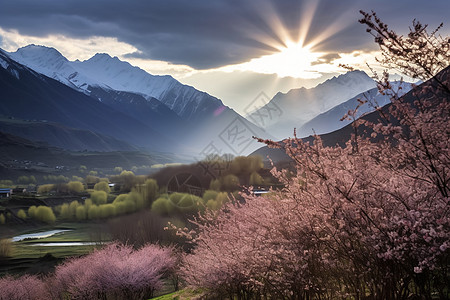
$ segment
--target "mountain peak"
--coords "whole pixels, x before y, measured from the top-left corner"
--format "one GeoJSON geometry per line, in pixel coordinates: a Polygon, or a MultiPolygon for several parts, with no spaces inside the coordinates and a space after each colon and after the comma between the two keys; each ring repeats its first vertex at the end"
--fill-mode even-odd
{"type": "Polygon", "coordinates": [[[35,58],[40,57],[38,58],[46,57],[47,59],[56,60],[60,60],[67,61],[67,60],[59,51],[54,48],[40,45],[31,44],[26,46],[25,46],[18,49],[14,54],[16,56],[20,56],[26,58],[35,58]]]}
{"type": "Polygon", "coordinates": [[[354,81],[363,82],[373,82],[373,79],[368,76],[364,71],[360,70],[353,70],[339,75],[327,80],[324,82],[318,85],[319,86],[323,86],[334,83],[342,84],[346,84],[350,82],[356,82],[354,81]]]}
{"type": "Polygon", "coordinates": [[[103,60],[105,61],[114,60],[118,61],[119,59],[115,56],[114,58],[109,55],[110,54],[104,53],[97,53],[87,61],[99,61],[103,60]]]}

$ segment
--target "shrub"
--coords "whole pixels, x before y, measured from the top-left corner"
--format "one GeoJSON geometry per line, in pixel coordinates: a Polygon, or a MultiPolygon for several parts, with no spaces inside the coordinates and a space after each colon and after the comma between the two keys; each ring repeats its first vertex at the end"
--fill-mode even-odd
{"type": "Polygon", "coordinates": [[[158,215],[163,216],[167,216],[173,213],[175,209],[174,205],[169,199],[164,197],[160,197],[152,203],[151,210],[153,212],[158,215]]]}
{"type": "Polygon", "coordinates": [[[252,172],[250,175],[249,181],[250,185],[259,185],[263,184],[263,178],[256,172],[252,172]]]}
{"type": "Polygon", "coordinates": [[[40,194],[46,194],[53,190],[54,188],[54,184],[46,184],[39,186],[37,192],[40,194]]]}
{"type": "Polygon", "coordinates": [[[84,190],[84,186],[82,182],[78,181],[70,181],[68,184],[68,188],[70,192],[79,193],[83,192],[84,190]]]}
{"type": "Polygon", "coordinates": [[[210,187],[208,187],[212,190],[216,191],[220,191],[222,186],[220,180],[218,179],[212,179],[210,183],[210,187]]]}
{"type": "Polygon", "coordinates": [[[68,203],[63,203],[60,208],[59,217],[64,220],[67,220],[71,218],[71,215],[69,205],[68,203]]]}
{"type": "Polygon", "coordinates": [[[154,245],[147,245],[137,250],[133,251],[132,247],[118,244],[111,244],[100,250],[96,250],[92,253],[83,257],[68,260],[55,269],[55,290],[59,293],[59,298],[84,299],[146,299],[151,298],[156,290],[162,287],[162,278],[168,275],[175,265],[175,259],[172,248],[164,248],[154,245]]]}
{"type": "Polygon", "coordinates": [[[103,191],[107,194],[109,194],[111,192],[110,189],[108,182],[103,181],[99,181],[101,182],[96,183],[94,187],[94,190],[97,191],[103,191]]]}
{"type": "Polygon", "coordinates": [[[12,243],[11,239],[0,239],[0,258],[6,258],[11,256],[12,250],[12,243]]]}
{"type": "Polygon", "coordinates": [[[203,195],[203,200],[205,203],[209,200],[215,200],[217,196],[220,193],[214,190],[206,190],[203,195]]]}
{"type": "Polygon", "coordinates": [[[46,284],[40,279],[36,276],[32,275],[26,275],[16,278],[8,276],[0,279],[0,300],[21,300],[25,299],[34,300],[42,300],[51,299],[51,296],[47,289],[46,284]]]}
{"type": "Polygon", "coordinates": [[[51,207],[45,206],[38,206],[35,211],[34,214],[34,218],[39,221],[41,221],[47,223],[54,223],[56,219],[56,218],[51,207]]]}
{"type": "Polygon", "coordinates": [[[85,220],[87,217],[87,212],[84,206],[78,206],[76,209],[76,219],[79,220],[85,220]]]}
{"type": "Polygon", "coordinates": [[[114,205],[112,204],[103,204],[98,206],[99,212],[98,214],[99,218],[107,218],[112,217],[116,215],[116,209],[114,205]]]}
{"type": "Polygon", "coordinates": [[[108,203],[107,202],[107,194],[105,191],[101,190],[97,190],[93,192],[92,191],[90,198],[91,199],[93,203],[99,205],[108,203]]]}
{"type": "Polygon", "coordinates": [[[35,218],[36,209],[37,207],[33,205],[34,206],[30,206],[28,209],[28,216],[31,218],[35,218]]]}
{"type": "Polygon", "coordinates": [[[36,183],[36,179],[32,174],[30,177],[26,176],[22,176],[18,177],[17,182],[20,184],[34,184],[36,183]]]}
{"type": "Polygon", "coordinates": [[[0,188],[9,188],[13,185],[13,181],[11,180],[0,180],[0,188]]]}
{"type": "Polygon", "coordinates": [[[76,200],[72,201],[69,205],[69,214],[71,219],[74,219],[76,215],[76,210],[79,205],[80,207],[80,203],[76,200]]]}
{"type": "Polygon", "coordinates": [[[20,209],[17,214],[17,218],[18,217],[22,219],[26,219],[27,217],[26,212],[22,209],[20,209]]]}
{"type": "Polygon", "coordinates": [[[223,189],[230,192],[235,190],[239,189],[239,179],[237,176],[230,174],[221,178],[221,185],[222,189],[223,189]]]}
{"type": "Polygon", "coordinates": [[[98,206],[96,205],[90,205],[88,209],[88,218],[89,220],[93,220],[99,218],[100,216],[100,210],[98,206]]]}

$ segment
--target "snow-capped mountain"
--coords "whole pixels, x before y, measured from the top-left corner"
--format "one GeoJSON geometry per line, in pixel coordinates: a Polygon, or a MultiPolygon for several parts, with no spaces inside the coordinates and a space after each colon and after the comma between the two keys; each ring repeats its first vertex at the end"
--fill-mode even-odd
{"type": "Polygon", "coordinates": [[[260,146],[251,137],[272,138],[274,137],[242,117],[233,110],[227,107],[218,99],[210,95],[180,83],[170,76],[155,76],[107,54],[98,54],[85,61],[70,61],[63,57],[57,50],[41,46],[29,45],[9,55],[21,63],[74,89],[85,94],[91,98],[149,127],[163,135],[186,145],[191,145],[190,152],[194,156],[206,154],[204,150],[213,144],[217,154],[232,153],[237,155],[246,154],[260,146]],[[243,133],[247,135],[237,137],[234,133],[243,133]]]}
{"type": "Polygon", "coordinates": [[[101,84],[89,78],[84,77],[78,73],[76,69],[74,69],[69,61],[59,52],[53,48],[30,45],[19,49],[15,52],[8,54],[11,58],[37,72],[45,75],[73,88],[81,90],[87,90],[88,84],[95,85],[101,84]]]}
{"type": "MultiPolygon", "coordinates": [[[[358,108],[355,117],[358,118],[365,114],[369,113],[375,110],[375,107],[382,107],[390,103],[390,96],[387,94],[384,95],[380,94],[377,88],[373,88],[354,97],[340,104],[325,112],[320,114],[304,124],[304,125],[297,129],[297,137],[306,137],[313,134],[325,134],[340,129],[353,121],[345,119],[341,121],[342,117],[347,114],[349,110],[355,110],[358,104],[358,99],[368,102],[358,108]]],[[[402,96],[411,90],[413,84],[404,82],[392,82],[393,89],[398,92],[398,96],[402,96]]]]}
{"type": "Polygon", "coordinates": [[[342,103],[355,96],[376,86],[375,82],[363,71],[352,71],[345,74],[329,79],[313,88],[308,89],[304,88],[297,89],[293,89],[286,93],[279,93],[272,98],[269,103],[253,113],[249,117],[254,123],[265,128],[270,133],[280,139],[288,136],[292,136],[294,128],[299,128],[304,124],[318,115],[327,111],[333,107],[342,103]],[[259,121],[261,115],[265,115],[275,108],[278,112],[278,117],[266,118],[264,125],[259,121]]]}
{"type": "Polygon", "coordinates": [[[55,49],[42,46],[30,45],[8,54],[16,61],[31,68],[36,71],[61,82],[73,88],[81,89],[88,93],[92,86],[141,94],[147,99],[154,98],[159,100],[184,119],[194,121],[205,117],[224,105],[220,100],[196,89],[182,84],[170,76],[160,76],[152,75],[141,69],[107,54],[97,54],[86,61],[69,61],[55,49]]]}
{"type": "MultiPolygon", "coordinates": [[[[405,82],[401,84],[402,89],[398,91],[399,83],[392,83],[395,92],[397,90],[399,95],[403,94],[400,98],[401,102],[408,103],[417,108],[417,104],[426,101],[439,102],[446,101],[450,101],[450,97],[446,91],[440,88],[442,83],[448,82],[450,78],[450,65],[437,74],[432,78],[424,82],[419,81],[413,84],[405,82]]],[[[380,97],[376,90],[371,90],[367,97],[373,96],[379,103],[382,109],[366,113],[359,118],[374,123],[391,124],[394,126],[406,126],[398,119],[392,115],[390,111],[391,105],[390,100],[386,105],[382,106],[382,101],[384,97],[380,97]]],[[[331,147],[338,145],[344,147],[351,137],[355,132],[353,124],[347,124],[343,127],[328,133],[318,134],[321,139],[324,146],[331,147]]],[[[252,153],[252,155],[260,155],[265,159],[267,156],[273,163],[292,161],[282,148],[268,148],[268,146],[264,146],[252,153]]],[[[383,135],[372,136],[373,130],[371,126],[368,126],[361,122],[356,133],[363,138],[368,138],[374,141],[378,141],[383,138],[383,135]]],[[[322,120],[328,117],[334,117],[340,114],[335,111],[342,109],[342,113],[345,105],[336,107],[318,118],[322,120]]],[[[314,139],[313,135],[304,137],[298,137],[304,142],[312,143],[314,139]]],[[[355,109],[355,102],[350,103],[356,99],[351,99],[348,104],[351,109],[355,109]]]]}
{"type": "MultiPolygon", "coordinates": [[[[75,150],[78,146],[90,144],[94,147],[87,146],[83,149],[101,149],[92,144],[106,142],[104,150],[135,149],[132,145],[125,145],[122,141],[141,147],[157,151],[171,151],[181,147],[180,143],[168,136],[160,133],[144,123],[91,97],[57,81],[20,64],[12,59],[5,52],[0,51],[0,109],[0,115],[25,121],[27,127],[35,127],[33,133],[35,137],[44,136],[44,131],[48,134],[71,139],[62,143],[69,145],[73,143],[74,147],[67,147],[75,150]],[[79,138],[83,139],[82,143],[75,141],[79,138]],[[48,123],[48,126],[43,126],[43,123],[48,123]],[[35,132],[40,128],[40,134],[35,132]]],[[[50,143],[52,139],[40,139],[50,143]]],[[[13,129],[10,125],[8,130],[15,130],[17,123],[13,129]]],[[[25,130],[21,130],[26,134],[25,130]]]]}

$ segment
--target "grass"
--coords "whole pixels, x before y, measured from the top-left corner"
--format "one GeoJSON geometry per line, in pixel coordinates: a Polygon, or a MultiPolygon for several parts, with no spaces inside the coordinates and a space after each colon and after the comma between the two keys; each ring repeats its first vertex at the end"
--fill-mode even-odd
{"type": "Polygon", "coordinates": [[[199,290],[195,290],[187,289],[187,288],[182,290],[168,294],[156,297],[151,299],[152,300],[189,300],[198,299],[203,295],[203,291],[199,290]]]}
{"type": "Polygon", "coordinates": [[[94,245],[68,246],[32,246],[18,243],[13,246],[13,258],[17,259],[28,258],[38,258],[43,256],[48,253],[49,253],[55,257],[60,258],[66,257],[79,256],[90,252],[94,249],[94,245]]]}
{"type": "Polygon", "coordinates": [[[179,299],[178,294],[178,292],[173,292],[175,293],[172,293],[161,296],[154,298],[151,299],[153,300],[166,300],[179,299]]]}
{"type": "Polygon", "coordinates": [[[60,229],[72,230],[46,238],[30,240],[26,240],[18,242],[11,242],[12,246],[11,257],[0,262],[0,276],[7,274],[42,273],[51,272],[56,264],[61,262],[63,258],[80,256],[88,253],[94,250],[96,245],[47,246],[32,246],[32,244],[37,243],[64,242],[88,242],[99,241],[101,236],[101,241],[108,241],[109,237],[101,234],[97,229],[102,224],[92,223],[59,223],[56,225],[47,225],[31,229],[29,226],[25,227],[17,226],[9,236],[60,229]],[[43,258],[45,255],[47,259],[43,258]]]}
{"type": "Polygon", "coordinates": [[[38,229],[42,231],[58,229],[63,229],[72,230],[66,232],[54,235],[46,238],[22,241],[13,243],[13,258],[37,258],[41,257],[47,253],[50,253],[54,256],[59,258],[83,255],[92,251],[95,247],[95,245],[84,245],[62,246],[31,246],[32,244],[37,243],[66,242],[95,242],[99,240],[94,237],[93,233],[97,224],[93,223],[62,223],[55,227],[46,226],[38,229]]]}

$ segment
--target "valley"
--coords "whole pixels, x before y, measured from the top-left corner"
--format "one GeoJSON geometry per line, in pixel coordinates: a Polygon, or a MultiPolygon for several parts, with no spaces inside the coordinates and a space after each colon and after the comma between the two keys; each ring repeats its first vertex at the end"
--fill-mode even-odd
{"type": "Polygon", "coordinates": [[[151,299],[293,299],[399,299],[450,299],[450,202],[450,51],[448,31],[442,24],[430,28],[414,18],[409,28],[405,23],[414,12],[436,21],[438,13],[450,10],[449,3],[393,2],[306,1],[177,1],[93,1],[61,2],[19,0],[2,4],[0,11],[0,300],[151,299]],[[395,32],[383,20],[405,30],[395,32]]]}

